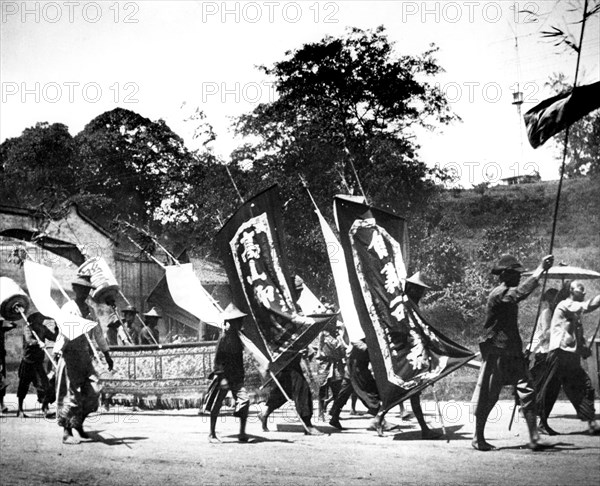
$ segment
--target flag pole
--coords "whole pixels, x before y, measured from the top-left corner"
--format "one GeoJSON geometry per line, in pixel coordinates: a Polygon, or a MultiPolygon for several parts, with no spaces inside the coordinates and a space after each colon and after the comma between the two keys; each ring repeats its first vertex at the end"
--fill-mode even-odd
{"type": "Polygon", "coordinates": [[[587,347],[590,349],[600,329],[600,318],[597,326],[594,333],[590,339],[587,347]]]}
{"type": "Polygon", "coordinates": [[[353,161],[353,157],[350,152],[346,145],[344,143],[344,152],[346,153],[358,185],[361,192],[365,200],[365,204],[369,205],[368,199],[366,195],[359,177],[353,161]]]}
{"type": "Polygon", "coordinates": [[[303,186],[307,192],[311,201],[313,204],[316,210],[318,211],[318,207],[315,201],[309,188],[305,177],[300,173],[299,172],[298,176],[303,186]]]}
{"type": "MultiPolygon", "coordinates": [[[[100,363],[102,363],[100,357],[96,348],[93,344],[89,336],[87,330],[82,334],[84,334],[90,346],[96,360],[100,363]]],[[[69,301],[73,300],[66,292],[53,275],[52,278],[53,281],[58,287],[61,292],[65,298],[69,301]]],[[[96,326],[100,326],[100,322],[96,322],[96,326]]]]}
{"type": "MultiPolygon", "coordinates": [[[[560,170],[560,177],[555,200],[550,243],[549,254],[552,254],[554,245],[559,207],[560,199],[565,172],[570,126],[569,124],[565,130],[562,159],[560,170]]],[[[583,41],[587,15],[588,0],[585,0],[583,9],[582,24],[580,35],[579,44],[577,48],[577,58],[573,86],[573,91],[577,85],[583,41]]],[[[528,349],[531,349],[541,310],[542,297],[545,292],[548,274],[546,269],[544,276],[541,293],[533,328],[530,339],[528,349]]]]}
{"type": "Polygon", "coordinates": [[[153,242],[157,244],[159,248],[163,250],[166,255],[173,260],[177,266],[181,266],[178,260],[160,243],[156,237],[143,228],[139,228],[126,221],[122,221],[125,225],[134,230],[142,233],[151,238],[153,242]]]}
{"type": "Polygon", "coordinates": [[[432,392],[436,406],[442,429],[443,435],[446,437],[448,444],[450,440],[448,436],[446,430],[440,405],[437,396],[434,385],[432,385],[432,392]]]}
{"type": "Polygon", "coordinates": [[[234,180],[227,164],[223,164],[225,168],[231,182],[239,198],[241,203],[244,204],[244,200],[234,180]]]}
{"type": "Polygon", "coordinates": [[[147,255],[156,263],[163,269],[166,269],[165,265],[163,264],[150,253],[129,236],[127,234],[127,237],[131,243],[133,243],[139,250],[143,252],[147,255]]]}
{"type": "Polygon", "coordinates": [[[15,307],[15,309],[21,316],[25,323],[28,327],[41,348],[43,349],[50,362],[56,371],[57,370],[57,366],[52,356],[51,356],[44,343],[35,331],[29,322],[25,314],[22,306],[17,304],[15,307]]]}
{"type": "MultiPolygon", "coordinates": [[[[289,397],[280,383],[275,376],[273,372],[269,370],[269,373],[272,379],[278,387],[288,402],[293,400],[289,397]]],[[[311,433],[308,427],[304,422],[299,414],[299,413],[294,404],[294,410],[306,432],[306,433],[310,435],[311,433]]]]}
{"type": "Polygon", "coordinates": [[[515,417],[517,409],[519,406],[519,402],[518,395],[515,394],[514,399],[515,397],[514,404],[511,414],[510,421],[509,420],[508,430],[510,431],[514,422],[515,417]]]}
{"type": "MultiPolygon", "coordinates": [[[[136,317],[147,331],[154,342],[157,346],[161,347],[161,346],[157,341],[154,336],[152,332],[141,318],[137,312],[136,313],[136,317]]],[[[120,295],[124,300],[128,306],[132,306],[130,302],[119,288],[119,293],[120,295]]],[[[126,333],[126,334],[129,338],[131,340],[132,344],[134,344],[131,338],[127,332],[126,333]]]]}
{"type": "MultiPolygon", "coordinates": [[[[133,343],[132,339],[125,327],[121,324],[121,330],[123,331],[123,335],[127,338],[129,344],[132,345],[133,343]]],[[[118,309],[116,305],[110,305],[117,319],[122,323],[123,323],[122,319],[119,313],[118,309]]],[[[120,290],[119,291],[120,295],[124,298],[124,296],[120,290]]],[[[127,305],[130,305],[128,301],[125,299],[127,305]]],[[[118,336],[122,339],[124,337],[122,336],[118,336]]]]}

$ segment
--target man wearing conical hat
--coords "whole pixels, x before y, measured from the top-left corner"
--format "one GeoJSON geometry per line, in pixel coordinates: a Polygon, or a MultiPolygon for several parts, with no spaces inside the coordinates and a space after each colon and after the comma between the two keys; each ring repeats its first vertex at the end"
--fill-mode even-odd
{"type": "MultiPolygon", "coordinates": [[[[420,270],[406,280],[405,293],[412,303],[418,308],[420,300],[424,295],[426,291],[432,288],[424,282],[420,270]]],[[[441,433],[431,430],[428,426],[425,420],[420,400],[421,392],[410,396],[411,407],[416,419],[421,429],[421,438],[425,440],[433,440],[441,437],[441,433]]],[[[404,409],[403,401],[400,404],[400,413],[403,418],[409,416],[404,409]]]]}
{"type": "Polygon", "coordinates": [[[131,344],[140,344],[140,336],[142,328],[142,324],[136,321],[136,316],[138,312],[135,306],[129,305],[121,310],[123,317],[123,325],[128,335],[131,339],[131,344]]]}
{"type": "MultiPolygon", "coordinates": [[[[83,424],[88,415],[98,410],[100,389],[98,376],[94,366],[94,353],[91,347],[93,340],[103,353],[109,370],[113,369],[113,362],[109,352],[109,348],[99,323],[89,331],[71,340],[61,333],[57,340],[54,352],[61,355],[58,366],[57,375],[57,411],[58,425],[63,427],[63,444],[79,444],[81,440],[90,438],[83,430],[83,424]]],[[[89,306],[86,301],[92,288],[89,277],[83,276],[78,276],[72,283],[72,288],[76,299],[68,301],[61,309],[73,315],[97,322],[94,311],[89,306]]]]}
{"type": "Polygon", "coordinates": [[[249,406],[249,396],[244,386],[243,346],[239,334],[246,314],[241,311],[232,303],[223,311],[224,327],[224,334],[218,341],[215,352],[214,369],[211,374],[212,380],[204,405],[204,411],[210,413],[210,426],[209,441],[213,443],[221,442],[216,433],[216,423],[222,403],[229,391],[232,393],[235,403],[234,416],[240,417],[240,432],[238,436],[238,441],[247,443],[248,437],[245,430],[249,406]]]}
{"type": "Polygon", "coordinates": [[[553,256],[549,255],[543,258],[538,268],[521,284],[521,275],[525,270],[515,257],[510,255],[503,255],[496,266],[492,270],[492,274],[499,276],[500,284],[490,292],[487,305],[487,314],[484,326],[487,331],[486,339],[480,344],[483,361],[476,389],[475,428],[472,447],[480,451],[490,451],[496,448],[485,440],[484,431],[488,416],[495,405],[504,386],[511,385],[517,396],[529,430],[529,449],[540,450],[536,419],[536,396],[533,384],[527,369],[529,365],[523,354],[523,345],[518,326],[518,304],[532,293],[544,271],[548,270],[553,265],[553,256]]]}
{"type": "Polygon", "coordinates": [[[140,344],[145,345],[152,345],[160,343],[159,339],[158,320],[162,317],[157,311],[156,307],[152,307],[149,311],[143,314],[145,326],[142,330],[140,334],[140,344]]]}
{"type": "Polygon", "coordinates": [[[52,418],[48,412],[49,404],[54,402],[53,393],[55,389],[50,384],[44,365],[45,354],[43,348],[45,341],[56,341],[58,334],[58,327],[53,332],[43,323],[47,320],[51,320],[39,312],[35,312],[27,318],[29,324],[23,328],[23,354],[18,372],[19,378],[17,393],[18,404],[17,417],[28,418],[23,409],[23,403],[28,393],[30,384],[33,384],[37,392],[38,400],[42,405],[42,410],[46,418],[52,418]]]}

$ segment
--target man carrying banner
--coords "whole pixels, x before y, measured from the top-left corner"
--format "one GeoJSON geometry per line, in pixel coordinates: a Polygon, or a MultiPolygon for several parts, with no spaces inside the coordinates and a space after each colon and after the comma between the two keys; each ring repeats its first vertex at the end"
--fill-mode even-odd
{"type": "Polygon", "coordinates": [[[155,344],[159,342],[159,331],[157,327],[158,321],[161,317],[161,316],[157,311],[156,307],[152,307],[152,309],[144,314],[146,326],[142,329],[140,335],[139,340],[139,344],[144,345],[151,345],[155,344]]]}
{"type": "Polygon", "coordinates": [[[319,392],[319,417],[323,422],[326,406],[326,401],[329,390],[331,390],[331,400],[335,401],[339,393],[344,375],[346,348],[338,333],[338,329],[337,322],[332,319],[321,334],[319,340],[319,348],[316,357],[318,364],[319,392]]]}
{"type": "Polygon", "coordinates": [[[270,381],[277,387],[272,389],[265,414],[261,418],[264,429],[268,430],[267,423],[268,416],[287,401],[287,396],[292,395],[305,430],[309,434],[321,433],[311,425],[312,399],[310,387],[303,375],[300,353],[315,339],[329,321],[336,318],[336,314],[314,315],[302,315],[295,306],[299,296],[294,293],[294,281],[291,277],[285,257],[281,210],[277,187],[273,186],[250,199],[239,208],[218,233],[218,241],[236,305],[249,315],[242,334],[242,340],[255,359],[264,381],[270,381]]]}
{"type": "MultiPolygon", "coordinates": [[[[309,384],[303,373],[301,362],[303,358],[301,353],[296,356],[276,377],[286,394],[291,397],[294,402],[297,412],[300,418],[305,425],[305,434],[310,435],[323,435],[323,433],[313,426],[312,422],[313,406],[312,395],[309,384]]],[[[259,415],[261,422],[263,431],[268,432],[268,419],[271,414],[287,402],[287,398],[278,386],[273,385],[266,403],[267,410],[259,415]]]]}
{"type": "Polygon", "coordinates": [[[462,366],[475,357],[473,352],[449,339],[429,324],[406,294],[405,289],[406,274],[405,257],[408,253],[408,234],[405,220],[391,213],[342,196],[335,196],[335,210],[348,278],[357,316],[368,346],[369,356],[381,403],[376,419],[376,427],[379,434],[383,433],[385,415],[389,410],[462,366]]]}
{"type": "MultiPolygon", "coordinates": [[[[72,340],[61,334],[57,341],[55,351],[61,354],[57,374],[57,407],[58,425],[63,427],[63,444],[79,444],[81,439],[89,438],[83,429],[83,423],[87,416],[98,409],[99,399],[98,377],[94,368],[90,337],[94,339],[103,353],[110,372],[114,366],[109,353],[109,348],[103,335],[100,325],[96,324],[92,329],[72,340]]],[[[87,305],[86,300],[92,287],[88,278],[79,276],[71,283],[76,298],[68,302],[63,306],[62,310],[72,314],[92,321],[96,320],[93,310],[87,305]]]]}
{"type": "Polygon", "coordinates": [[[53,393],[55,391],[50,385],[44,366],[45,355],[42,346],[44,346],[44,341],[56,341],[58,334],[58,328],[51,332],[43,323],[48,318],[37,311],[28,317],[29,325],[24,326],[23,343],[23,356],[19,368],[19,383],[17,392],[18,404],[17,417],[28,418],[23,409],[23,403],[29,389],[29,385],[33,384],[37,392],[38,400],[42,405],[42,411],[46,418],[52,418],[48,413],[49,404],[54,401],[53,393]]]}
{"type": "Polygon", "coordinates": [[[247,314],[240,311],[232,302],[224,311],[222,316],[224,320],[224,333],[217,343],[215,353],[214,369],[210,376],[213,380],[209,388],[203,411],[210,413],[210,427],[209,442],[214,443],[221,442],[216,433],[216,423],[222,403],[230,390],[235,401],[235,407],[234,416],[240,418],[240,431],[238,437],[238,442],[248,442],[248,437],[245,431],[249,406],[249,397],[244,385],[243,345],[240,339],[239,332],[242,327],[242,320],[247,314]]]}
{"type": "MultiPolygon", "coordinates": [[[[420,272],[417,272],[406,280],[405,295],[412,301],[417,309],[421,299],[427,290],[432,288],[422,281],[420,272]]],[[[420,399],[421,393],[410,396],[411,407],[421,429],[421,437],[426,440],[437,439],[441,437],[440,433],[432,431],[428,426],[425,420],[421,405],[420,399]]]]}
{"type": "Polygon", "coordinates": [[[539,437],[536,425],[535,391],[528,370],[518,326],[518,303],[530,295],[537,286],[542,273],[553,265],[553,255],[545,256],[538,267],[525,282],[520,283],[521,275],[524,269],[514,256],[504,255],[493,269],[492,274],[498,275],[501,283],[491,293],[488,300],[486,320],[484,326],[488,331],[488,336],[480,345],[483,362],[475,394],[476,407],[474,412],[476,420],[475,431],[471,447],[481,451],[490,451],[496,448],[485,440],[484,431],[488,416],[498,400],[501,389],[508,384],[514,387],[527,423],[530,438],[529,449],[540,450],[539,437]]]}

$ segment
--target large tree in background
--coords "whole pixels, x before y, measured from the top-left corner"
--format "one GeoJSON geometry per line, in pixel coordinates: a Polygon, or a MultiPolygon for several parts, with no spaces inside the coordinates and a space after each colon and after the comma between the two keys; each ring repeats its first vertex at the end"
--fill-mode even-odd
{"type": "Polygon", "coordinates": [[[112,219],[116,217],[129,218],[139,222],[151,222],[165,200],[176,200],[185,196],[188,189],[188,182],[196,166],[195,159],[186,148],[182,139],[169,128],[163,120],[153,121],[129,110],[118,108],[95,117],[75,138],[79,154],[78,176],[81,183],[81,197],[85,206],[112,219]]]}
{"type": "Polygon", "coordinates": [[[8,139],[0,145],[0,187],[2,195],[2,203],[19,206],[40,207],[48,211],[55,210],[73,194],[77,192],[77,179],[74,169],[77,162],[77,148],[76,143],[65,125],[58,123],[38,123],[33,127],[25,129],[21,136],[8,139]]]}
{"type": "Polygon", "coordinates": [[[413,129],[448,123],[456,117],[451,114],[445,96],[427,79],[443,71],[434,58],[434,47],[419,56],[397,55],[382,26],[374,30],[351,29],[341,38],[328,37],[286,53],[286,58],[270,67],[259,68],[273,79],[277,96],[275,101],[263,104],[239,119],[236,126],[238,134],[256,136],[259,141],[254,148],[253,169],[264,183],[279,182],[283,188],[292,251],[301,258],[294,260],[308,273],[322,273],[325,253],[315,220],[310,214],[310,204],[299,182],[299,173],[305,177],[317,202],[326,213],[330,214],[332,196],[338,192],[359,194],[359,180],[370,201],[380,206],[388,206],[404,214],[426,199],[431,192],[436,171],[427,167],[417,156],[418,147],[413,129]],[[357,180],[351,162],[356,169],[357,180]]]}
{"type": "Polygon", "coordinates": [[[25,130],[21,136],[6,140],[0,147],[0,184],[3,196],[3,202],[26,207],[39,207],[46,211],[58,211],[72,201],[106,226],[118,218],[128,219],[139,225],[172,219],[184,220],[190,209],[191,193],[200,177],[206,172],[202,167],[208,163],[204,152],[191,153],[185,146],[183,140],[168,127],[163,120],[153,121],[129,110],[118,108],[98,116],[88,123],[80,133],[73,138],[65,125],[42,123],[25,130]]]}

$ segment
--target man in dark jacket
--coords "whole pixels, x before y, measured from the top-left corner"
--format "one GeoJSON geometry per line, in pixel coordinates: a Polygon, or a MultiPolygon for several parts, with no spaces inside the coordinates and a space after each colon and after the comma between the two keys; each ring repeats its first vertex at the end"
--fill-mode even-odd
{"type": "Polygon", "coordinates": [[[45,353],[43,347],[46,341],[56,341],[58,334],[58,329],[56,326],[54,331],[50,331],[44,324],[46,317],[37,311],[28,317],[28,325],[24,327],[23,342],[23,355],[19,369],[19,381],[17,393],[18,403],[17,417],[28,418],[23,409],[23,403],[29,389],[29,385],[33,384],[36,389],[39,403],[42,403],[42,411],[47,418],[50,418],[48,411],[49,404],[53,402],[55,390],[50,385],[44,366],[45,353]]]}
{"type": "Polygon", "coordinates": [[[239,335],[242,325],[242,318],[247,315],[240,311],[232,303],[224,310],[224,333],[217,343],[215,354],[214,369],[211,375],[213,379],[208,392],[204,407],[205,412],[210,412],[210,427],[209,442],[221,442],[216,433],[216,423],[222,403],[230,390],[235,401],[235,407],[234,416],[240,417],[240,432],[238,436],[238,441],[247,443],[248,437],[245,430],[249,407],[249,397],[244,385],[243,345],[239,335]]]}
{"type": "Polygon", "coordinates": [[[485,327],[488,337],[480,344],[483,362],[477,386],[475,415],[476,421],[475,433],[472,442],[472,447],[483,452],[496,449],[484,439],[484,429],[489,414],[497,402],[501,389],[508,385],[513,386],[528,426],[530,438],[529,447],[533,450],[539,449],[539,437],[536,424],[535,390],[527,368],[527,362],[523,354],[523,346],[518,327],[518,304],[532,293],[537,286],[542,273],[552,267],[553,259],[551,255],[544,257],[539,267],[524,282],[520,283],[521,275],[524,269],[514,256],[503,255],[491,273],[498,275],[501,283],[491,293],[488,300],[485,327]]]}
{"type": "Polygon", "coordinates": [[[145,326],[140,333],[139,344],[146,345],[151,345],[159,343],[159,331],[157,327],[158,321],[161,317],[154,306],[151,310],[144,314],[144,318],[145,326]]]}
{"type": "Polygon", "coordinates": [[[6,355],[5,344],[5,333],[8,332],[16,327],[16,323],[6,321],[0,316],[0,416],[8,412],[8,408],[4,404],[5,393],[9,383],[6,379],[6,364],[5,359],[6,355]]]}

